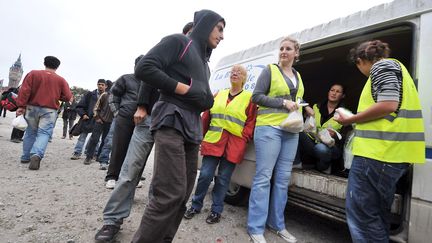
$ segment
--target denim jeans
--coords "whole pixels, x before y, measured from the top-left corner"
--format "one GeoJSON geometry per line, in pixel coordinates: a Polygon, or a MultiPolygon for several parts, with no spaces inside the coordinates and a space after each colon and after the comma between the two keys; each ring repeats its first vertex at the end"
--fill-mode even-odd
{"type": "Polygon", "coordinates": [[[298,133],[291,133],[269,126],[258,126],[255,128],[254,139],[256,154],[256,173],[253,180],[249,201],[248,218],[247,222],[248,226],[248,232],[251,234],[263,234],[265,230],[266,225],[275,230],[280,230],[285,229],[284,211],[288,197],[288,188],[291,176],[292,166],[296,153],[298,142],[298,133]],[[271,184],[271,179],[273,175],[273,183],[271,184]]]}
{"type": "Polygon", "coordinates": [[[223,157],[204,156],[202,161],[202,165],[200,171],[199,177],[194,196],[192,198],[192,207],[199,211],[200,211],[203,206],[203,201],[205,197],[210,184],[214,177],[215,173],[216,167],[218,167],[218,174],[216,178],[212,193],[212,198],[213,202],[211,207],[211,211],[221,214],[223,210],[225,194],[227,192],[232,173],[235,168],[235,164],[227,160],[223,157]]]}
{"type": "Polygon", "coordinates": [[[389,223],[390,211],[396,189],[396,185],[398,181],[404,174],[410,166],[406,163],[387,163],[364,157],[355,156],[353,160],[349,174],[346,201],[346,211],[347,221],[353,242],[389,242],[389,223]]]}
{"type": "Polygon", "coordinates": [[[152,149],[154,141],[151,133],[149,129],[151,117],[147,116],[142,122],[135,127],[121,171],[117,182],[103,211],[104,225],[120,225],[123,223],[123,219],[129,216],[131,209],[135,192],[135,189],[140,179],[148,158],[152,149]]]}
{"type": "Polygon", "coordinates": [[[23,153],[21,157],[21,161],[29,161],[31,155],[36,155],[43,158],[50,137],[53,131],[55,121],[57,117],[57,110],[49,108],[27,105],[26,111],[25,118],[29,126],[26,129],[23,140],[23,153]]]}
{"type": "Polygon", "coordinates": [[[316,166],[315,166],[318,171],[323,171],[329,168],[333,160],[340,158],[342,155],[342,151],[337,145],[330,147],[322,143],[317,143],[305,133],[301,132],[299,135],[299,140],[298,153],[300,153],[298,157],[301,161],[301,157],[308,156],[316,160],[316,166]]]}
{"type": "Polygon", "coordinates": [[[74,149],[74,154],[81,155],[82,153],[83,148],[85,144],[85,143],[88,135],[89,134],[84,132],[80,134],[74,149]]]}
{"type": "Polygon", "coordinates": [[[101,150],[101,152],[98,158],[98,161],[102,164],[108,164],[110,158],[110,154],[112,149],[112,140],[114,131],[115,123],[116,119],[113,119],[109,130],[108,133],[105,138],[104,144],[101,150]]]}

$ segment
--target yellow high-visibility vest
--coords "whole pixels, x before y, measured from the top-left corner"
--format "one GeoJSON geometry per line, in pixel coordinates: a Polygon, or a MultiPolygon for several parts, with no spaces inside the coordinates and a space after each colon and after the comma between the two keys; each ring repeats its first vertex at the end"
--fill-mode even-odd
{"type": "Polygon", "coordinates": [[[321,129],[330,127],[339,132],[341,130],[342,126],[342,125],[335,121],[332,117],[325,122],[325,123],[321,125],[321,115],[318,107],[317,104],[314,104],[313,108],[315,115],[315,124],[319,132],[321,129]]]}
{"type": "MultiPolygon", "coordinates": [[[[356,155],[374,159],[385,162],[398,163],[425,163],[425,145],[424,126],[421,107],[417,91],[412,78],[403,64],[396,60],[402,68],[402,99],[401,106],[398,113],[392,113],[383,118],[363,123],[357,124],[355,128],[355,137],[353,143],[353,154],[356,155]]],[[[371,85],[371,78],[369,77],[364,87],[360,97],[358,108],[358,112],[362,112],[377,102],[373,100],[371,85]]]]}
{"type": "MultiPolygon", "coordinates": [[[[315,115],[315,125],[317,129],[318,132],[322,130],[330,127],[339,132],[341,131],[342,125],[335,121],[332,117],[325,122],[325,123],[321,125],[321,115],[318,107],[317,104],[314,104],[313,108],[315,115]]],[[[308,136],[314,140],[316,138],[309,133],[307,133],[308,136]]]]}
{"type": "MultiPolygon", "coordinates": [[[[257,114],[256,126],[260,126],[271,125],[276,126],[280,125],[282,121],[288,117],[289,110],[282,108],[271,108],[263,106],[259,106],[257,114]]],[[[282,98],[286,99],[291,100],[290,89],[287,84],[282,74],[277,66],[273,64],[270,64],[271,78],[270,89],[268,95],[269,97],[278,98],[282,98]]],[[[295,100],[296,102],[300,98],[302,98],[304,93],[304,88],[302,80],[299,72],[297,72],[298,84],[298,88],[295,100]]]]}
{"type": "Polygon", "coordinates": [[[210,110],[211,119],[209,128],[205,136],[203,141],[211,143],[215,143],[219,141],[221,137],[223,130],[225,130],[234,135],[242,138],[243,129],[247,118],[246,110],[249,105],[251,99],[252,93],[248,91],[244,90],[236,96],[227,104],[227,101],[229,93],[229,89],[219,91],[219,92],[215,98],[213,107],[210,110]]]}

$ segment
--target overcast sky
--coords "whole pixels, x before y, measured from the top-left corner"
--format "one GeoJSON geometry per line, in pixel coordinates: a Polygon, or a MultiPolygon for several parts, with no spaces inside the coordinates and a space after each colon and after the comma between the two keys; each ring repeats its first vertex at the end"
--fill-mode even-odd
{"type": "Polygon", "coordinates": [[[0,80],[5,78],[4,85],[8,84],[9,69],[21,52],[24,71],[24,75],[34,69],[43,69],[43,58],[47,55],[57,56],[62,62],[57,72],[67,80],[70,86],[77,86],[89,89],[96,88],[97,79],[102,78],[115,81],[120,75],[133,72],[134,59],[141,54],[144,54],[164,36],[174,33],[179,33],[187,22],[192,21],[194,12],[203,9],[210,9],[219,13],[226,21],[225,38],[213,52],[210,62],[210,68],[214,67],[223,56],[293,33],[387,2],[392,0],[302,0],[298,1],[288,0],[248,1],[236,0],[158,0],[154,1],[132,0],[70,0],[40,0],[36,1],[20,0],[0,0],[0,80]]]}

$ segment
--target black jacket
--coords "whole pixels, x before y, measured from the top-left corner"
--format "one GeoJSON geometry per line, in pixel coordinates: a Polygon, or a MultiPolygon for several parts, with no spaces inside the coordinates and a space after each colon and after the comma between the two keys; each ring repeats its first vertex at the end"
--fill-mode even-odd
{"type": "Polygon", "coordinates": [[[208,47],[208,38],[215,25],[220,21],[224,21],[222,17],[216,13],[208,10],[203,10],[195,13],[194,20],[194,29],[189,36],[178,34],[170,35],[164,38],[143,57],[135,67],[135,74],[137,78],[150,85],[160,90],[160,100],[174,104],[183,109],[200,112],[211,108],[213,104],[213,96],[209,87],[208,81],[210,76],[210,72],[207,63],[211,54],[212,49],[208,47]],[[191,86],[188,92],[184,95],[178,95],[174,93],[178,81],[191,86]]]}
{"type": "Polygon", "coordinates": [[[126,74],[118,78],[111,89],[111,93],[113,97],[110,101],[111,109],[115,115],[119,115],[126,118],[132,118],[137,108],[137,95],[139,88],[141,82],[132,74],[126,74]],[[113,110],[113,104],[115,108],[113,110]]]}
{"type": "Polygon", "coordinates": [[[76,110],[79,116],[81,117],[85,115],[87,115],[90,119],[93,118],[93,110],[98,98],[98,91],[96,88],[95,90],[87,92],[81,99],[78,104],[76,108],[76,110]]]}

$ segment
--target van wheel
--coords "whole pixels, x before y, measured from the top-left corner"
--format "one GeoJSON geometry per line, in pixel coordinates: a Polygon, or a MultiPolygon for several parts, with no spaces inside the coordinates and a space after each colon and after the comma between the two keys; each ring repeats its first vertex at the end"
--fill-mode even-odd
{"type": "Polygon", "coordinates": [[[227,203],[234,206],[245,206],[248,204],[250,189],[247,188],[234,183],[230,182],[229,187],[224,200],[227,203]]]}

